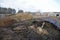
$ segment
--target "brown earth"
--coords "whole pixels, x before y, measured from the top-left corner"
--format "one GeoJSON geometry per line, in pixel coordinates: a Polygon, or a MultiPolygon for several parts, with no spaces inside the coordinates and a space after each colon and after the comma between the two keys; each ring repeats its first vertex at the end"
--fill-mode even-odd
{"type": "Polygon", "coordinates": [[[19,15],[17,19],[17,16],[16,19],[14,15],[13,17],[8,17],[0,20],[0,40],[59,40],[60,38],[60,31],[54,27],[54,25],[47,22],[45,22],[45,24],[43,28],[41,28],[43,22],[41,22],[42,18],[36,19],[32,19],[20,21],[22,20],[19,18],[19,15]],[[33,22],[36,20],[39,20],[37,22],[33,22]],[[9,28],[6,28],[7,26],[9,28]],[[5,28],[3,28],[4,26],[5,28]],[[18,19],[19,19],[19,20],[18,21],[18,19]],[[10,29],[10,27],[11,27],[11,28],[10,29]]]}

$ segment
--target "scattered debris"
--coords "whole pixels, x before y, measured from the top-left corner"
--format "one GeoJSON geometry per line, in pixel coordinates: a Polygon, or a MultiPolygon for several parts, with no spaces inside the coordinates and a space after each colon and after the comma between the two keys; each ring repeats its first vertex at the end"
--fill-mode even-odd
{"type": "Polygon", "coordinates": [[[41,27],[43,28],[45,24],[45,23],[44,21],[41,27]]]}
{"type": "MultiPolygon", "coordinates": [[[[55,29],[55,26],[53,24],[51,24],[52,22],[50,19],[51,23],[49,21],[47,22],[46,20],[45,21],[44,20],[41,20],[39,19],[39,21],[37,21],[38,19],[36,20],[35,19],[31,19],[31,20],[25,20],[25,21],[21,21],[21,22],[20,21],[18,23],[16,23],[17,21],[16,20],[15,21],[13,20],[13,21],[11,21],[12,19],[10,20],[9,18],[8,20],[6,19],[3,21],[0,22],[0,23],[3,22],[2,25],[4,24],[4,26],[3,27],[7,27],[10,26],[11,28],[1,28],[2,26],[0,26],[0,40],[59,40],[60,39],[60,31],[58,31],[58,29],[55,29]],[[14,27],[12,28],[11,24],[10,24],[10,21],[14,27]],[[6,24],[4,23],[6,21],[6,24]],[[7,25],[9,25],[7,26],[7,25]],[[9,22],[9,23],[8,22],[9,22]],[[11,29],[12,28],[12,29],[11,29]]],[[[1,24],[0,24],[1,25],[1,24]]]]}
{"type": "Polygon", "coordinates": [[[47,35],[49,34],[48,31],[40,27],[37,27],[37,32],[38,34],[47,35]]]}

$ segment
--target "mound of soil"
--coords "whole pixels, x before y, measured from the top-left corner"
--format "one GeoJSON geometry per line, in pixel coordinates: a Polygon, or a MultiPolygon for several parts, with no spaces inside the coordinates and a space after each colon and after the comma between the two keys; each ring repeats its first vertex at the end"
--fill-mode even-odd
{"type": "Polygon", "coordinates": [[[60,38],[60,31],[54,27],[55,26],[51,24],[46,22],[43,28],[41,28],[42,22],[40,21],[34,23],[32,20],[27,20],[29,21],[23,21],[20,23],[16,23],[13,28],[0,28],[0,40],[59,40],[60,38]],[[16,24],[17,24],[17,25],[16,26],[16,24]]]}

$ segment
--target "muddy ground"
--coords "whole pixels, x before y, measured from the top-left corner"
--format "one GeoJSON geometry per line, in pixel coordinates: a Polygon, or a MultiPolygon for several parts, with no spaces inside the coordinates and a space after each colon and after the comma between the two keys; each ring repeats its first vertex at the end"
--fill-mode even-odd
{"type": "Polygon", "coordinates": [[[45,23],[44,27],[43,28],[41,27],[43,23],[40,18],[39,21],[35,22],[37,21],[34,19],[30,19],[32,20],[21,21],[12,25],[10,26],[12,27],[4,28],[0,28],[0,40],[60,40],[60,32],[53,24],[46,22],[45,23]]]}

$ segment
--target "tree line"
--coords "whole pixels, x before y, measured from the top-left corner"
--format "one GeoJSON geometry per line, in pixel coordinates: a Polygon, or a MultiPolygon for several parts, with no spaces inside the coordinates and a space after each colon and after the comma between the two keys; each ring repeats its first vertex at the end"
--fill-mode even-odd
{"type": "Polygon", "coordinates": [[[0,7],[0,14],[15,14],[16,12],[16,10],[11,8],[4,8],[0,7]]]}

